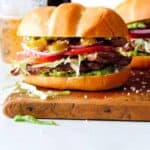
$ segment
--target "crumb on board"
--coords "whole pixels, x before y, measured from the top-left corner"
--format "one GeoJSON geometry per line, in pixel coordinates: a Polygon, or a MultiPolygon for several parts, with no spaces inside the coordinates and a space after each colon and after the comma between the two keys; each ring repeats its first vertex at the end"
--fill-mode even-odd
{"type": "Polygon", "coordinates": [[[87,99],[89,97],[86,95],[84,95],[84,99],[87,99]]]}
{"type": "Polygon", "coordinates": [[[136,94],[145,92],[150,93],[150,69],[146,70],[132,70],[131,75],[130,79],[129,77],[129,82],[126,83],[123,88],[124,89],[122,90],[127,92],[127,96],[128,96],[132,93],[136,93],[136,94]]]}
{"type": "Polygon", "coordinates": [[[130,96],[130,93],[128,91],[127,96],[130,96]]]}

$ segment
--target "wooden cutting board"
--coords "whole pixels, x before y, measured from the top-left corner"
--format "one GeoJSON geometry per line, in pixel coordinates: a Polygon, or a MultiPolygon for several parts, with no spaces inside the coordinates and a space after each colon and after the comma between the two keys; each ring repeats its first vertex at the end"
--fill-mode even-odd
{"type": "Polygon", "coordinates": [[[73,119],[78,119],[111,120],[135,120],[150,121],[150,70],[134,70],[131,77],[127,83],[121,88],[109,91],[97,92],[85,92],[73,91],[70,95],[66,96],[59,96],[52,98],[46,99],[48,100],[43,101],[37,98],[34,99],[22,94],[10,94],[4,104],[3,111],[7,116],[12,117],[18,114],[26,115],[24,114],[32,115],[38,118],[50,118],[73,119]]]}

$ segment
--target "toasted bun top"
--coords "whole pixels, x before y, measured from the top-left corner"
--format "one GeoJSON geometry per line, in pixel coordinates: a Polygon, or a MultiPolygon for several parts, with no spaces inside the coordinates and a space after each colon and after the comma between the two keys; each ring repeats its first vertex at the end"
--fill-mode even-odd
{"type": "Polygon", "coordinates": [[[120,14],[120,15],[125,21],[127,23],[143,20],[150,19],[150,0],[125,0],[117,6],[116,9],[115,9],[118,14],[120,14]]]}
{"type": "Polygon", "coordinates": [[[18,31],[18,35],[25,36],[41,36],[62,37],[126,37],[127,35],[127,28],[124,22],[119,15],[112,10],[107,8],[99,7],[85,7],[79,4],[75,3],[66,3],[62,4],[57,7],[43,7],[37,8],[28,13],[22,21],[19,27],[18,31]]]}

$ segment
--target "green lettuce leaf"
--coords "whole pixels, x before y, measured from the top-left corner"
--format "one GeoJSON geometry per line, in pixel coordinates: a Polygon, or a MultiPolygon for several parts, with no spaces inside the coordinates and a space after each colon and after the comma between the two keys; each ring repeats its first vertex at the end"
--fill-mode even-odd
{"type": "Polygon", "coordinates": [[[135,23],[131,23],[127,25],[128,29],[132,29],[145,28],[146,26],[144,23],[140,22],[133,22],[135,23]]]}
{"type": "MultiPolygon", "coordinates": [[[[89,76],[100,75],[104,75],[109,74],[115,71],[115,68],[113,66],[109,66],[105,68],[104,69],[92,71],[85,73],[80,73],[80,76],[89,76]]],[[[57,71],[53,70],[53,72],[51,72],[50,71],[49,76],[62,77],[75,77],[76,75],[76,73],[67,72],[63,71],[57,71]]]]}
{"type": "Polygon", "coordinates": [[[104,75],[109,74],[113,72],[114,72],[115,68],[111,66],[110,66],[108,67],[107,67],[101,70],[97,70],[85,73],[81,74],[84,76],[89,76],[100,75],[104,75]]]}
{"type": "Polygon", "coordinates": [[[30,115],[17,115],[14,117],[14,121],[17,122],[25,122],[35,124],[45,125],[54,126],[59,125],[53,121],[48,121],[36,119],[36,118],[30,115]]]}

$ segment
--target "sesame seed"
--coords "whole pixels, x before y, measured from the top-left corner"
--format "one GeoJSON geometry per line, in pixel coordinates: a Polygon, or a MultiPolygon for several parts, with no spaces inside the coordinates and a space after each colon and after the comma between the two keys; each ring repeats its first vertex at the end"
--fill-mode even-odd
{"type": "Polygon", "coordinates": [[[86,95],[84,95],[84,99],[87,99],[89,97],[86,95]]]}
{"type": "Polygon", "coordinates": [[[132,76],[135,76],[135,73],[132,73],[132,76]]]}
{"type": "Polygon", "coordinates": [[[145,72],[140,72],[140,75],[143,75],[144,73],[145,72]]]}
{"type": "Polygon", "coordinates": [[[130,96],[130,93],[127,93],[127,96],[130,96]]]}
{"type": "Polygon", "coordinates": [[[130,88],[133,92],[134,90],[135,92],[136,88],[132,86],[130,88]]]}
{"type": "Polygon", "coordinates": [[[136,81],[139,81],[141,79],[137,78],[136,77],[136,81]]]}
{"type": "Polygon", "coordinates": [[[124,91],[128,90],[126,89],[128,88],[124,87],[124,91]]]}
{"type": "Polygon", "coordinates": [[[143,85],[147,84],[147,82],[142,81],[141,84],[143,85]]]}
{"type": "Polygon", "coordinates": [[[148,89],[147,92],[150,93],[150,89],[148,89]]]}
{"type": "Polygon", "coordinates": [[[115,69],[115,73],[118,73],[120,71],[117,69],[115,69]]]}

